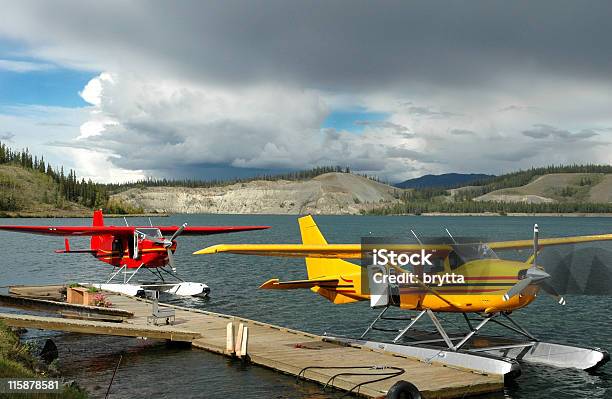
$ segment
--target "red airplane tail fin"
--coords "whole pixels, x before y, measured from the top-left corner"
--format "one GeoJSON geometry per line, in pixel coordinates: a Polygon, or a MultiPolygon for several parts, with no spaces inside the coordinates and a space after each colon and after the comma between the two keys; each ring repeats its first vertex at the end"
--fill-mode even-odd
{"type": "Polygon", "coordinates": [[[92,226],[104,226],[104,221],[103,214],[102,210],[95,210],[93,215],[93,219],[92,226]]]}
{"type": "MultiPolygon", "coordinates": [[[[93,214],[92,226],[104,226],[104,221],[103,214],[102,210],[95,210],[93,214]]],[[[101,245],[103,238],[100,236],[93,236],[91,237],[90,246],[91,250],[95,250],[101,247],[101,245]]]]}

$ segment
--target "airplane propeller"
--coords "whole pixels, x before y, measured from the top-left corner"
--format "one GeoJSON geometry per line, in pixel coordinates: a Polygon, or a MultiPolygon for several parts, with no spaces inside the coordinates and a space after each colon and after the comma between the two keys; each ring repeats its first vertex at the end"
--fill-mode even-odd
{"type": "Polygon", "coordinates": [[[511,298],[522,293],[525,289],[531,285],[537,285],[545,292],[555,298],[559,304],[564,305],[566,304],[565,300],[552,286],[548,281],[552,276],[542,269],[537,267],[537,258],[539,247],[538,243],[539,229],[538,225],[535,223],[534,228],[532,266],[528,269],[527,269],[523,279],[520,280],[506,292],[503,296],[504,301],[507,301],[511,298]]]}
{"type": "Polygon", "coordinates": [[[181,235],[187,226],[187,223],[184,223],[171,237],[169,240],[171,244],[178,236],[180,236],[181,235]]]}
{"type": "Polygon", "coordinates": [[[176,272],[176,268],[174,259],[172,251],[171,252],[170,248],[167,248],[167,252],[169,263],[173,272],[176,272]]]}
{"type": "Polygon", "coordinates": [[[173,272],[176,272],[176,267],[173,255],[171,248],[173,242],[176,238],[182,234],[185,229],[188,223],[184,223],[168,240],[164,240],[163,244],[166,249],[170,266],[173,272]]]}

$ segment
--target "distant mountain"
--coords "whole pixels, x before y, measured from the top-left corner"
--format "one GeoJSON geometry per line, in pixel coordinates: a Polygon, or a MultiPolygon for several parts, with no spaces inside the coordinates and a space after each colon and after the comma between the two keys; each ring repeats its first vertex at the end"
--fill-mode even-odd
{"type": "Polygon", "coordinates": [[[425,175],[418,178],[410,179],[400,183],[395,184],[396,187],[401,188],[452,188],[467,185],[476,181],[495,177],[494,175],[478,174],[446,173],[448,174],[434,175],[425,175]]]}

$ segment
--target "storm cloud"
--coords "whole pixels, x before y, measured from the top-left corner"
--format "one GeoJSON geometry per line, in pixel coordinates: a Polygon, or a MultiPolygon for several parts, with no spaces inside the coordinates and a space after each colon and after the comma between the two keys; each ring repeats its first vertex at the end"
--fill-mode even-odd
{"type": "Polygon", "coordinates": [[[540,71],[547,74],[608,79],[612,64],[612,53],[609,48],[611,5],[605,1],[591,1],[588,7],[573,1],[502,1],[414,2],[390,1],[375,6],[369,1],[325,1],[289,2],[280,0],[204,2],[200,1],[135,1],[128,3],[116,0],[103,2],[85,1],[25,1],[7,4],[0,29],[4,35],[27,40],[43,55],[47,55],[55,60],[98,68],[134,66],[133,61],[150,62],[148,68],[215,83],[243,84],[255,81],[288,82],[325,89],[375,89],[400,82],[429,83],[460,86],[497,80],[502,74],[540,71]]]}
{"type": "Polygon", "coordinates": [[[521,132],[526,136],[536,139],[552,138],[557,140],[574,141],[589,139],[599,135],[597,132],[592,129],[583,129],[578,132],[573,132],[556,128],[548,125],[538,124],[531,129],[521,132]]]}
{"type": "Polygon", "coordinates": [[[0,36],[25,44],[24,54],[48,64],[104,72],[84,89],[82,95],[91,105],[90,119],[64,144],[99,148],[106,161],[119,168],[157,176],[167,170],[197,173],[199,165],[243,169],[303,168],[321,164],[342,164],[395,181],[423,173],[456,172],[498,172],[550,163],[610,162],[606,136],[610,134],[612,101],[612,53],[610,48],[612,4],[603,0],[584,3],[565,1],[496,1],[420,2],[312,1],[229,1],[220,2],[24,1],[5,5],[0,25],[0,36]],[[383,121],[357,121],[363,131],[359,133],[320,128],[330,112],[356,107],[389,116],[383,121]],[[548,149],[533,143],[550,140],[548,149]]]}

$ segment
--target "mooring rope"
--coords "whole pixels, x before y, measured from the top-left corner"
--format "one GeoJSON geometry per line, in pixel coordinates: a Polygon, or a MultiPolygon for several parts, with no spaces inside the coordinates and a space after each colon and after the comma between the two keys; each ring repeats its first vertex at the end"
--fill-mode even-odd
{"type": "Polygon", "coordinates": [[[343,397],[349,395],[357,389],[358,394],[360,387],[364,385],[382,381],[396,377],[405,373],[405,369],[393,366],[386,366],[370,365],[368,366],[309,366],[302,369],[296,376],[296,381],[300,381],[300,377],[306,379],[305,374],[306,370],[323,369],[350,370],[361,369],[366,369],[374,371],[379,370],[390,370],[385,372],[377,372],[373,373],[361,372],[339,372],[328,379],[323,388],[324,392],[328,386],[338,388],[333,385],[333,381],[338,377],[343,376],[373,376],[380,377],[357,384],[345,393],[343,397]]]}

